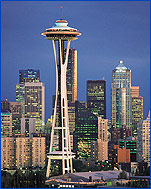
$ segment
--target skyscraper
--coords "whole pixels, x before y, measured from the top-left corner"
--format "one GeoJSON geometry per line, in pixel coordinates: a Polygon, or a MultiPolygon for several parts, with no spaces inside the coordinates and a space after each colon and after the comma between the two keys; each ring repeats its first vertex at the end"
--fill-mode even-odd
{"type": "Polygon", "coordinates": [[[12,135],[12,114],[10,110],[5,110],[1,111],[1,136],[4,137],[2,136],[7,137],[11,137],[12,135]]]}
{"type": "Polygon", "coordinates": [[[98,117],[85,107],[85,103],[77,101],[75,103],[75,123],[74,142],[74,151],[79,159],[84,159],[91,158],[91,143],[92,141],[96,141],[98,137],[98,117]]]}
{"type": "Polygon", "coordinates": [[[61,19],[56,21],[55,26],[47,29],[41,34],[44,36],[49,40],[52,40],[55,59],[56,69],[56,98],[54,112],[52,128],[51,134],[50,151],[48,155],[48,161],[47,172],[46,177],[49,177],[50,171],[51,159],[57,159],[59,162],[59,174],[64,174],[67,172],[71,172],[73,171],[72,166],[72,159],[74,156],[72,152],[71,153],[70,142],[69,128],[68,121],[68,107],[67,96],[66,77],[66,73],[68,61],[69,50],[70,46],[70,42],[77,39],[77,36],[81,35],[78,30],[73,28],[69,27],[67,21],[61,19]],[[53,152],[53,140],[54,132],[56,129],[59,133],[59,151],[53,152]],[[59,121],[59,126],[57,127],[55,126],[57,109],[57,103],[59,107],[58,115],[59,121]],[[66,44],[66,56],[64,59],[64,48],[66,44]],[[56,48],[57,42],[58,44],[58,54],[56,48]],[[57,53],[58,55],[58,60],[57,57],[57,53]]]}
{"type": "Polygon", "coordinates": [[[38,166],[43,168],[44,167],[46,162],[45,163],[46,159],[46,138],[44,137],[33,137],[32,140],[32,166],[34,167],[38,166]]]}
{"type": "MultiPolygon", "coordinates": [[[[68,102],[75,102],[77,99],[77,50],[73,48],[72,48],[70,49],[69,50],[68,61],[66,77],[67,77],[66,81],[67,89],[67,98],[68,102]]],[[[64,58],[66,57],[66,53],[67,49],[65,49],[64,52],[64,58]]]]}
{"type": "Polygon", "coordinates": [[[40,81],[40,70],[28,69],[26,70],[19,70],[19,84],[16,85],[16,101],[18,102],[22,102],[23,104],[23,113],[25,118],[36,118],[36,130],[39,131],[43,130],[44,123],[45,117],[45,88],[43,83],[41,82],[40,81]]]}
{"type": "Polygon", "coordinates": [[[17,134],[18,132],[18,135],[21,131],[21,119],[23,116],[23,103],[21,102],[10,102],[10,108],[12,115],[12,124],[13,134],[17,134]]]}
{"type": "Polygon", "coordinates": [[[131,89],[131,112],[132,110],[131,114],[132,128],[132,132],[133,136],[137,136],[137,125],[140,120],[143,120],[143,97],[139,96],[139,86],[132,86],[131,89]]]}
{"type": "Polygon", "coordinates": [[[137,126],[137,153],[138,151],[137,156],[137,161],[139,162],[143,161],[148,163],[148,166],[150,166],[150,112],[149,110],[148,117],[144,120],[140,120],[137,126]]]}
{"type": "Polygon", "coordinates": [[[98,117],[98,137],[97,141],[92,141],[91,144],[91,158],[95,160],[102,161],[108,160],[108,138],[107,134],[108,128],[107,130],[108,125],[108,121],[107,119],[103,119],[100,117],[98,117]]]}
{"type": "Polygon", "coordinates": [[[93,113],[98,116],[101,116],[104,120],[106,117],[106,81],[104,80],[88,80],[87,83],[87,108],[93,113]]]}
{"type": "Polygon", "coordinates": [[[41,82],[33,82],[29,83],[25,83],[25,118],[36,118],[36,129],[37,131],[41,131],[43,129],[42,126],[44,125],[45,117],[45,88],[43,83],[41,82]]]}
{"type": "Polygon", "coordinates": [[[112,125],[113,125],[117,128],[125,127],[130,128],[131,126],[131,90],[130,92],[131,84],[131,70],[125,67],[122,60],[120,63],[112,72],[112,80],[111,99],[111,115],[112,125]]]}
{"type": "Polygon", "coordinates": [[[73,102],[69,102],[71,103],[67,103],[69,104],[68,108],[68,112],[69,124],[69,130],[71,135],[73,135],[73,134],[75,130],[75,103],[73,102]]]}
{"type": "Polygon", "coordinates": [[[22,102],[23,106],[23,114],[25,114],[25,85],[23,84],[17,84],[16,87],[16,102],[22,102]]]}

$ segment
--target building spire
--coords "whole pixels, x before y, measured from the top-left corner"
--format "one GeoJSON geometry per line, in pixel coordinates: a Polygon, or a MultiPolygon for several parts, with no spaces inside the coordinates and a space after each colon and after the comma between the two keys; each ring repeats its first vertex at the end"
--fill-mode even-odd
{"type": "Polygon", "coordinates": [[[150,119],[150,109],[148,113],[147,119],[150,119]]]}
{"type": "Polygon", "coordinates": [[[62,19],[62,9],[63,7],[61,5],[61,21],[62,19]]]}

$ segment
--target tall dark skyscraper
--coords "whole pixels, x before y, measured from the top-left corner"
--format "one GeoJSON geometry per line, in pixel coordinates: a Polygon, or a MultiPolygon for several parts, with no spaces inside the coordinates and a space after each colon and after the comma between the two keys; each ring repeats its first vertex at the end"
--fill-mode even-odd
{"type": "Polygon", "coordinates": [[[98,117],[85,107],[85,103],[84,103],[77,101],[75,103],[75,124],[74,143],[74,152],[76,153],[77,157],[78,158],[83,159],[92,157],[91,156],[91,143],[92,141],[96,141],[98,137],[98,117]]]}
{"type": "Polygon", "coordinates": [[[40,72],[41,71],[32,69],[29,69],[25,70],[19,70],[19,83],[21,84],[27,82],[39,82],[40,80],[40,72]]]}
{"type": "MultiPolygon", "coordinates": [[[[68,102],[75,102],[77,99],[77,50],[73,48],[69,49],[68,63],[67,68],[66,78],[67,92],[67,98],[68,102]]],[[[64,59],[66,55],[66,48],[64,51],[64,59]]]]}
{"type": "Polygon", "coordinates": [[[10,102],[10,108],[12,115],[12,124],[13,134],[16,133],[14,134],[19,134],[21,130],[21,119],[23,116],[23,106],[22,102],[10,102]]]}
{"type": "Polygon", "coordinates": [[[23,106],[23,115],[25,112],[25,85],[23,84],[17,84],[16,87],[16,102],[22,102],[23,106]]]}
{"type": "Polygon", "coordinates": [[[98,116],[102,117],[104,120],[106,117],[106,81],[104,80],[88,80],[87,83],[87,108],[93,113],[98,116]]]}

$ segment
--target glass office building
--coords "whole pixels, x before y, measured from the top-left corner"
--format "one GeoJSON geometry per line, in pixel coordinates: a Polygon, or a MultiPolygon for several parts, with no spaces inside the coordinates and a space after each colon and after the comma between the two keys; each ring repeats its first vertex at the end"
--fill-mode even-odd
{"type": "Polygon", "coordinates": [[[23,84],[17,84],[16,87],[16,102],[22,102],[23,108],[23,115],[25,112],[25,85],[23,84]]]}
{"type": "Polygon", "coordinates": [[[131,84],[131,70],[125,67],[122,60],[120,63],[112,72],[112,80],[111,99],[111,115],[112,125],[118,128],[125,127],[131,127],[131,90],[130,92],[131,84]]]}
{"type": "Polygon", "coordinates": [[[132,97],[131,107],[132,113],[132,128],[133,136],[137,136],[137,125],[140,120],[143,120],[143,97],[139,96],[137,97],[132,97]]]}
{"type": "Polygon", "coordinates": [[[85,106],[85,102],[81,102],[77,101],[75,103],[75,123],[74,142],[74,151],[76,154],[77,158],[82,159],[92,158],[91,157],[91,143],[92,141],[96,141],[98,137],[98,120],[97,116],[90,112],[85,106]]]}

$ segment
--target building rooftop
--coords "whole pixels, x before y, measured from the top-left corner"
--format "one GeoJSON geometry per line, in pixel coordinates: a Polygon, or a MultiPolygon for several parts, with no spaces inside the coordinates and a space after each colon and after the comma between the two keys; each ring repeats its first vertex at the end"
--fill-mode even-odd
{"type": "MultiPolygon", "coordinates": [[[[80,172],[70,173],[63,175],[55,176],[50,178],[50,179],[54,179],[59,181],[64,180],[64,181],[68,179],[69,177],[71,180],[71,182],[80,182],[78,181],[88,182],[90,177],[92,177],[93,180],[100,180],[104,179],[102,180],[118,179],[118,176],[120,172],[122,172],[121,170],[113,171],[115,170],[110,170],[108,171],[103,171],[87,172],[80,172]]],[[[126,172],[127,173],[127,177],[130,175],[126,172]]],[[[48,181],[49,183],[49,180],[48,181]]]]}
{"type": "Polygon", "coordinates": [[[119,64],[115,69],[117,72],[122,72],[123,71],[130,70],[130,69],[126,67],[123,63],[125,62],[121,60],[119,64]]]}
{"type": "Polygon", "coordinates": [[[146,119],[149,119],[150,121],[150,111],[149,109],[148,115],[146,119]]]}
{"type": "Polygon", "coordinates": [[[65,20],[58,20],[55,22],[55,26],[52,26],[52,27],[45,30],[73,30],[77,31],[77,29],[72,28],[68,26],[68,22],[65,20]]]}
{"type": "MultiPolygon", "coordinates": [[[[105,180],[112,179],[117,179],[120,172],[122,172],[121,170],[113,171],[115,170],[110,170],[108,171],[102,171],[88,172],[83,172],[73,173],[74,175],[82,177],[89,179],[90,176],[92,176],[92,179],[97,180],[97,179],[101,179],[101,178],[105,180]]],[[[128,177],[128,172],[127,175],[128,177]]]]}

